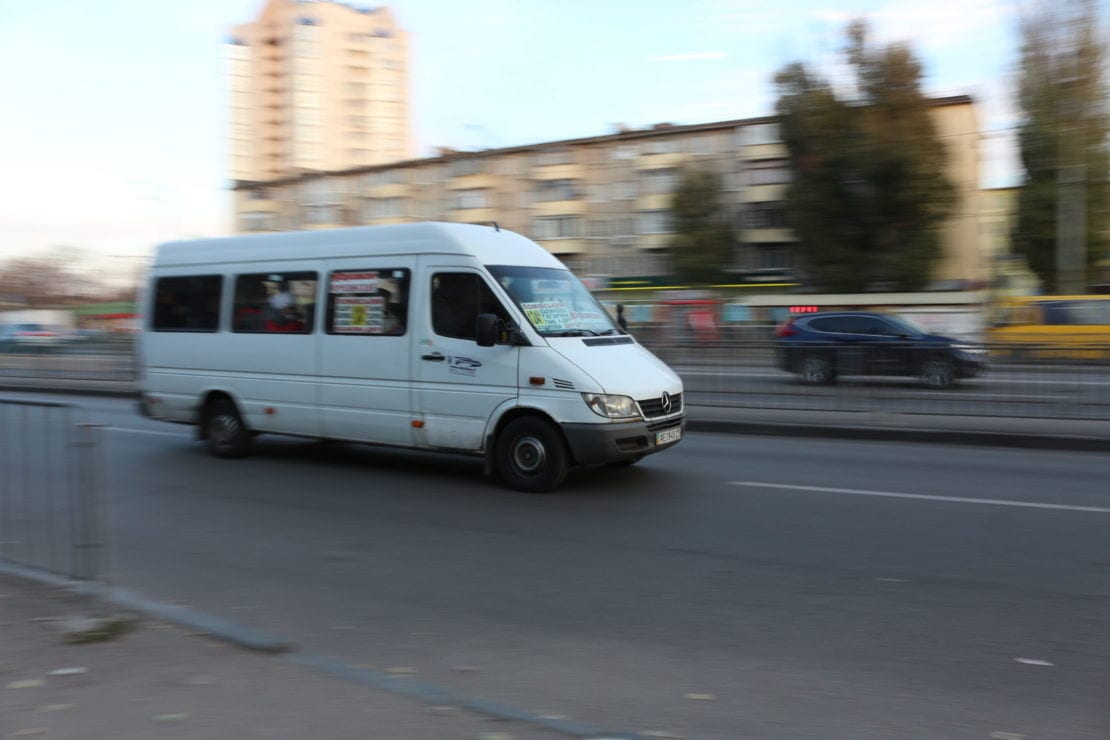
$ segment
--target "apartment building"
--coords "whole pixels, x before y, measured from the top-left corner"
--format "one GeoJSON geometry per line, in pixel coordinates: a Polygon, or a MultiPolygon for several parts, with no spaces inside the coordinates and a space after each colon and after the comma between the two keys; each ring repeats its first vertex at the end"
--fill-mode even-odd
{"type": "MultiPolygon", "coordinates": [[[[786,226],[782,199],[793,174],[774,118],[756,118],[691,125],[660,124],[644,129],[623,129],[601,136],[482,151],[442,151],[438,156],[352,170],[237,183],[235,187],[237,229],[244,232],[381,224],[428,220],[499,224],[536,240],[581,275],[643,278],[646,285],[669,272],[670,211],[672,196],[685,167],[711,169],[721,175],[729,214],[735,228],[736,246],[732,264],[721,266],[734,282],[779,284],[796,279],[795,236],[786,226]]],[[[949,153],[946,172],[958,189],[958,205],[944,231],[944,257],[934,276],[937,283],[966,284],[984,280],[989,262],[980,251],[978,225],[979,132],[972,99],[965,97],[937,99],[932,107],[938,130],[949,153]]]]}
{"type": "Polygon", "coordinates": [[[409,47],[407,34],[398,27],[389,7],[363,8],[321,0],[270,0],[254,22],[233,28],[226,50],[230,103],[230,146],[232,179],[257,181],[285,177],[304,172],[332,172],[408,159],[412,156],[409,83],[409,47]]]}

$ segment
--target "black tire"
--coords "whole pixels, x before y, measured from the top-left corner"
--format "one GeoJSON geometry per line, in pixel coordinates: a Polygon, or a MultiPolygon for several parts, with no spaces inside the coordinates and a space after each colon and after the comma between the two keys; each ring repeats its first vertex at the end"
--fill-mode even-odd
{"type": "Polygon", "coordinates": [[[539,417],[527,416],[515,419],[507,424],[497,439],[495,452],[496,468],[503,481],[513,489],[526,492],[540,493],[552,490],[561,484],[567,475],[569,464],[569,455],[561,434],[549,423],[539,417]]]}
{"type": "Polygon", "coordinates": [[[929,358],[924,361],[919,369],[919,378],[922,384],[927,388],[940,390],[948,388],[956,383],[956,368],[950,360],[943,358],[929,358]]]}
{"type": "Polygon", "coordinates": [[[799,375],[802,382],[808,385],[827,385],[836,381],[836,374],[832,364],[827,356],[814,354],[804,356],[800,368],[799,375]]]}
{"type": "Polygon", "coordinates": [[[209,450],[213,455],[223,458],[241,458],[249,454],[252,436],[243,421],[234,403],[227,399],[218,399],[208,404],[204,418],[205,430],[205,439],[209,450]]]}

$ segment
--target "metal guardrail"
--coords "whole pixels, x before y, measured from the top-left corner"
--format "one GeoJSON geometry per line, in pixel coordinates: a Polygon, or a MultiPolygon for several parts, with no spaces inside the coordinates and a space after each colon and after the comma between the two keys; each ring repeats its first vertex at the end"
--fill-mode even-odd
{"type": "Polygon", "coordinates": [[[775,342],[762,341],[732,344],[655,345],[650,347],[683,377],[688,404],[753,409],[911,413],[1056,419],[1110,420],[1110,360],[1110,346],[1086,346],[1063,350],[1043,348],[1036,354],[1027,346],[986,346],[989,367],[978,377],[958,380],[951,388],[929,389],[913,376],[880,376],[863,374],[862,370],[876,363],[897,361],[874,353],[871,348],[863,349],[839,371],[835,384],[807,386],[800,377],[778,367],[775,342]]]}
{"type": "Polygon", "coordinates": [[[77,579],[95,579],[103,572],[105,529],[97,426],[80,422],[77,409],[67,404],[7,399],[0,399],[0,560],[77,579]]]}
{"type": "MultiPolygon", "coordinates": [[[[912,377],[875,377],[842,372],[835,385],[809,386],[776,366],[776,344],[772,339],[734,335],[714,342],[676,341],[633,327],[635,337],[677,370],[684,380],[688,404],[771,410],[855,411],[916,413],[1033,418],[1110,420],[1110,345],[1089,344],[1057,349],[1028,343],[987,345],[990,367],[983,376],[961,381],[947,390],[929,390],[912,377]]],[[[114,343],[42,348],[13,354],[0,351],[0,379],[41,380],[78,389],[105,381],[104,385],[128,386],[136,377],[131,343],[114,343]]]]}

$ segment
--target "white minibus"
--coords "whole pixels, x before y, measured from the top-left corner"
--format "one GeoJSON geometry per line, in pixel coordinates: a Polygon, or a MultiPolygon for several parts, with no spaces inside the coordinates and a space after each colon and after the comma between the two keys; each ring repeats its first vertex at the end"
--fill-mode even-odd
{"type": "Polygon", "coordinates": [[[140,408],[150,418],[195,425],[214,455],[238,458],[248,453],[255,434],[273,433],[479,455],[510,487],[539,493],[559,486],[571,465],[628,464],[678,443],[686,428],[681,379],[615,323],[576,277],[549,252],[523,236],[494,227],[436,222],[243,236],[170,243],[158,247],[144,296],[142,330],[138,341],[140,408]]]}

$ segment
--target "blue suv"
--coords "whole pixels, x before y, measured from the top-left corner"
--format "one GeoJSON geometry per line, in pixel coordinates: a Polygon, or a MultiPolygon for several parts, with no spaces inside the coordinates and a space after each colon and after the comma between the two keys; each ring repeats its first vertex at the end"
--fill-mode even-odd
{"type": "Polygon", "coordinates": [[[874,375],[918,377],[926,387],[939,389],[951,386],[959,379],[974,377],[987,370],[986,350],[961,340],[931,334],[909,321],[893,315],[868,312],[823,312],[791,318],[778,329],[776,353],[778,368],[798,375],[805,384],[818,385],[834,383],[839,375],[874,375]]]}

